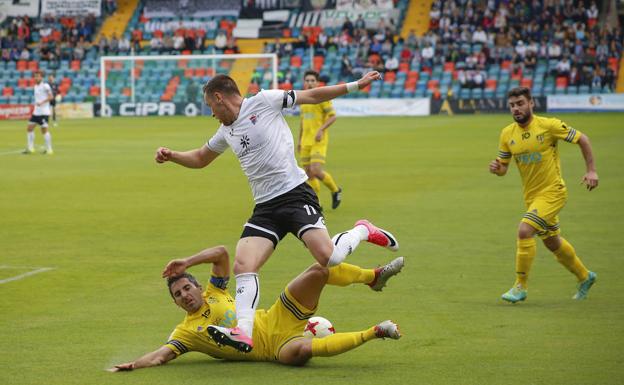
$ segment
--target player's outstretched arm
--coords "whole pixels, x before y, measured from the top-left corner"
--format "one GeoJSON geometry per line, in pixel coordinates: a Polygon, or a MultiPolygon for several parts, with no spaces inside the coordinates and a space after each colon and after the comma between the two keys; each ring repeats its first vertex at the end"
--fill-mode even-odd
{"type": "Polygon", "coordinates": [[[164,364],[176,358],[175,354],[172,350],[165,346],[163,346],[152,352],[148,353],[134,361],[126,363],[115,365],[107,370],[111,372],[131,371],[137,369],[156,366],[164,364]]]}
{"type": "Polygon", "coordinates": [[[593,153],[591,144],[589,138],[584,134],[582,134],[578,142],[582,153],[585,160],[586,168],[586,172],[583,178],[581,183],[585,185],[589,191],[593,190],[594,188],[598,187],[598,183],[599,179],[595,167],[593,153]]]}
{"type": "Polygon", "coordinates": [[[220,155],[219,153],[212,151],[205,146],[203,146],[197,149],[183,152],[174,151],[166,147],[162,147],[158,148],[155,158],[157,163],[163,163],[170,161],[189,168],[204,168],[220,155]]]}
{"type": "Polygon", "coordinates": [[[317,104],[346,94],[351,91],[355,91],[364,88],[376,80],[381,79],[381,75],[377,71],[369,72],[356,82],[345,84],[313,88],[313,89],[297,91],[297,97],[296,104],[317,104]],[[355,87],[352,90],[348,87],[355,87]]]}
{"type": "Polygon", "coordinates": [[[229,276],[229,255],[225,246],[217,246],[205,249],[196,254],[183,259],[174,259],[167,264],[162,273],[162,276],[166,278],[183,274],[187,269],[193,266],[204,263],[212,263],[212,274],[217,277],[225,277],[229,276]]]}
{"type": "Polygon", "coordinates": [[[499,176],[504,176],[507,172],[508,168],[508,164],[501,163],[498,159],[494,159],[496,160],[491,161],[489,165],[489,172],[495,174],[499,176]]]}

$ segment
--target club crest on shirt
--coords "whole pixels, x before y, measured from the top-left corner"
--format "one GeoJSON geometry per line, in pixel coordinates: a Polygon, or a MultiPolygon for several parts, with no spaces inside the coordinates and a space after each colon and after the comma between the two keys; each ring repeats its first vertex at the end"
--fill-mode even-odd
{"type": "Polygon", "coordinates": [[[544,136],[545,135],[541,134],[536,136],[536,140],[540,142],[541,143],[545,142],[544,141],[544,136]]]}
{"type": "Polygon", "coordinates": [[[247,135],[243,135],[240,140],[240,145],[245,149],[247,149],[250,144],[250,140],[248,136],[247,135]]]}
{"type": "Polygon", "coordinates": [[[258,117],[258,115],[256,114],[252,114],[254,115],[251,115],[249,119],[252,123],[254,125],[256,124],[258,117]]]}

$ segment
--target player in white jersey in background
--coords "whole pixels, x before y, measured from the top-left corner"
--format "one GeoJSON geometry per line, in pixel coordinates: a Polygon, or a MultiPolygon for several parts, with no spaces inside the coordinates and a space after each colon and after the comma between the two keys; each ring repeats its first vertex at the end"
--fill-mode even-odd
{"type": "Polygon", "coordinates": [[[48,129],[48,122],[50,114],[50,101],[54,98],[53,93],[49,84],[43,81],[43,77],[44,75],[42,71],[36,71],[34,74],[35,83],[34,90],[34,109],[32,115],[29,120],[27,128],[27,146],[23,153],[24,154],[30,154],[34,153],[34,143],[35,135],[34,130],[36,125],[39,125],[45,142],[45,149],[42,153],[50,155],[53,154],[51,135],[48,129]]]}
{"type": "Polygon", "coordinates": [[[293,135],[282,114],[282,109],[291,108],[298,104],[317,104],[363,88],[381,77],[378,72],[370,72],[357,82],[300,91],[264,90],[249,98],[243,98],[234,80],[228,76],[218,74],[203,87],[204,100],[211,108],[213,114],[222,124],[208,143],[197,149],[183,152],[173,151],[163,146],[157,150],[156,161],[160,163],[171,161],[189,168],[204,168],[229,147],[235,153],[248,180],[256,203],[252,216],[245,225],[236,249],[234,272],[236,276],[236,310],[238,326],[232,329],[215,326],[209,326],[209,333],[217,343],[231,346],[243,352],[250,352],[253,347],[252,334],[255,310],[259,301],[258,271],[268,259],[281,239],[289,232],[301,239],[319,264],[323,266],[333,266],[339,264],[364,240],[394,250],[398,250],[398,241],[388,232],[376,227],[366,220],[357,221],[354,228],[330,239],[316,194],[306,182],[308,175],[296,164],[293,135]]]}

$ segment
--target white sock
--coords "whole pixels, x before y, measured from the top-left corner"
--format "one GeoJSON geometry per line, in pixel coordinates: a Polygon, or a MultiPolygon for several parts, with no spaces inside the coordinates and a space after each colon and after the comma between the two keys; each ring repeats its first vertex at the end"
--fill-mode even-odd
{"type": "Polygon", "coordinates": [[[355,250],[361,241],[368,239],[368,231],[366,227],[362,225],[358,225],[349,231],[337,234],[332,239],[334,246],[333,254],[331,255],[327,265],[328,267],[338,265],[349,255],[355,250]]]}
{"type": "Polygon", "coordinates": [[[236,294],[235,298],[236,304],[236,312],[238,323],[238,327],[248,336],[252,339],[255,311],[259,302],[259,297],[260,293],[258,275],[257,273],[245,273],[236,275],[236,294]]]}
{"type": "Polygon", "coordinates": [[[29,131],[31,132],[27,132],[27,143],[28,149],[33,149],[34,147],[34,143],[35,135],[34,131],[29,131]]]}
{"type": "Polygon", "coordinates": [[[47,149],[48,150],[52,150],[51,137],[51,136],[50,132],[46,132],[44,135],[45,144],[47,149]]]}

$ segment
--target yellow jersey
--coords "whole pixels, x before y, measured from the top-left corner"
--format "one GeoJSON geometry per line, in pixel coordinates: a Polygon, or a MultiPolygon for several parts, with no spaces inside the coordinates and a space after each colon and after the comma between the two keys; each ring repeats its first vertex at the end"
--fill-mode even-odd
{"type": "Polygon", "coordinates": [[[214,358],[243,361],[265,361],[274,359],[267,347],[267,339],[265,335],[266,323],[262,316],[264,312],[259,310],[256,314],[253,337],[254,349],[249,353],[242,353],[228,346],[220,346],[207,334],[207,326],[214,325],[232,328],[236,325],[235,301],[227,290],[218,287],[209,282],[203,294],[204,304],[199,310],[191,314],[187,314],[182,322],[176,326],[165,345],[173,351],[176,356],[192,351],[204,353],[214,358]]]}
{"type": "Polygon", "coordinates": [[[522,181],[525,201],[532,201],[538,194],[546,192],[557,192],[566,193],[565,184],[562,177],[558,147],[558,140],[563,140],[570,143],[577,143],[582,133],[556,118],[549,118],[533,115],[532,121],[525,129],[515,122],[502,129],[500,137],[498,159],[501,163],[508,164],[513,157],[517,165],[522,181]]]}
{"type": "Polygon", "coordinates": [[[301,105],[302,130],[301,139],[301,146],[327,145],[328,141],[328,130],[325,130],[321,141],[317,143],[315,138],[317,133],[320,128],[328,118],[335,115],[335,111],[331,102],[332,101],[326,101],[319,104],[307,104],[301,105]]]}

